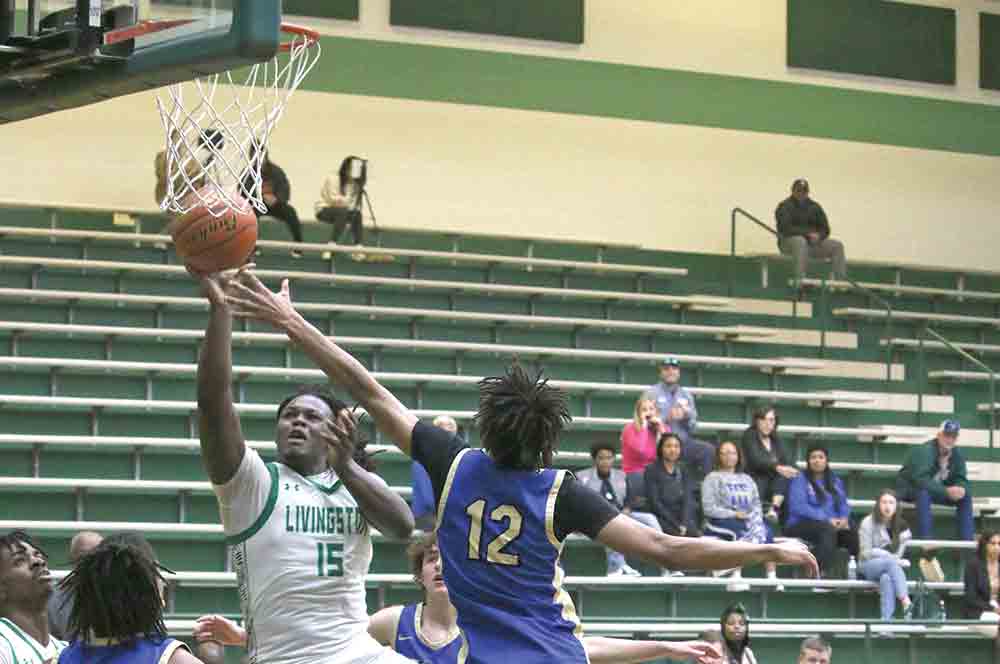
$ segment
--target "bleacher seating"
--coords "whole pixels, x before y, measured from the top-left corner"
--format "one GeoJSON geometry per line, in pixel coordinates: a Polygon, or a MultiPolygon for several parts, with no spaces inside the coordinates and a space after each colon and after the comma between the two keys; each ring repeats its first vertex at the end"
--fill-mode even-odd
{"type": "MultiPolygon", "coordinates": [[[[382,262],[350,260],[355,248],[272,241],[265,226],[259,272],[271,285],[282,275],[293,277],[296,304],[307,317],[349,349],[423,418],[451,413],[476,444],[474,384],[515,358],[542,369],[569,393],[574,422],[562,440],[557,464],[574,469],[590,465],[587,449],[595,437],[614,439],[630,418],[633,401],[656,379],[656,363],[668,354],[677,356],[700,409],[699,437],[738,438],[756,405],[777,405],[782,433],[800,465],[807,442],[821,439],[831,447],[834,468],[845,475],[855,515],[871,512],[873,496],[891,480],[909,446],[928,439],[944,415],[961,418],[979,519],[995,519],[1000,480],[988,442],[988,425],[975,406],[986,400],[984,382],[941,386],[941,393],[917,395],[915,356],[902,356],[885,382],[885,343],[910,349],[909,336],[883,340],[881,313],[856,294],[833,283],[828,322],[815,301],[792,304],[787,288],[721,283],[718,257],[657,253],[621,246],[603,247],[381,231],[378,246],[363,248],[382,262]],[[305,250],[297,261],[287,255],[292,246],[305,250]]],[[[1,530],[22,525],[34,532],[57,561],[76,529],[144,529],[166,565],[182,571],[171,582],[169,628],[183,635],[200,612],[239,613],[215,505],[198,455],[194,363],[204,324],[204,302],[160,235],[111,231],[110,214],[96,210],[47,210],[7,208],[0,231],[0,295],[5,311],[0,327],[0,462],[1,530]]],[[[821,632],[834,638],[839,661],[877,648],[882,661],[905,661],[907,647],[940,655],[960,638],[962,650],[987,656],[989,645],[960,622],[880,626],[873,583],[830,579],[832,592],[816,603],[811,581],[784,577],[785,593],[748,569],[749,592],[741,597],[753,614],[755,643],[760,661],[783,661],[804,634],[821,632]],[[900,638],[877,639],[882,631],[900,638]]],[[[575,536],[566,551],[567,584],[591,633],[689,636],[715,623],[727,596],[727,580],[700,576],[605,578],[603,551],[575,536]]],[[[296,384],[324,378],[283,336],[261,326],[244,325],[233,335],[237,405],[250,445],[272,459],[275,403],[296,384]]],[[[888,267],[872,266],[863,282],[906,300],[908,312],[892,312],[902,329],[944,317],[972,326],[982,338],[959,340],[966,344],[995,342],[992,306],[1000,297],[1000,283],[982,277],[959,295],[941,285],[955,278],[944,274],[936,284],[891,287],[888,267]],[[947,302],[968,313],[923,311],[947,302]]],[[[418,597],[405,565],[402,543],[378,536],[369,584],[369,608],[418,597]]],[[[409,461],[370,429],[382,476],[405,497],[409,492],[409,461]]],[[[930,586],[947,598],[950,616],[959,615],[957,562],[947,558],[948,583],[930,586]]],[[[924,548],[961,549],[968,545],[946,541],[913,542],[913,556],[924,548]]],[[[948,510],[935,510],[937,536],[952,537],[948,510]]],[[[934,364],[926,372],[960,370],[934,364]]],[[[147,228],[162,221],[146,215],[147,228]]]]}

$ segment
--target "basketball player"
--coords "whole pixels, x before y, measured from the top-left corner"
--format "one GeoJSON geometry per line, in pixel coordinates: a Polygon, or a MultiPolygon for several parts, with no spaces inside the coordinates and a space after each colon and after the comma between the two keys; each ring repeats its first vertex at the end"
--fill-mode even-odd
{"type": "Polygon", "coordinates": [[[587,662],[580,624],[569,594],[562,588],[563,571],[559,559],[565,538],[576,531],[624,554],[643,558],[667,569],[722,569],[770,562],[801,565],[814,577],[818,572],[816,560],[802,544],[752,544],[679,537],[658,533],[620,513],[601,496],[579,485],[569,472],[549,468],[560,433],[570,420],[565,394],[515,365],[503,376],[481,381],[477,418],[483,450],[473,450],[450,432],[422,423],[350,355],[298,314],[292,306],[287,279],[278,294],[268,291],[247,266],[228,286],[227,300],[239,316],[267,321],[282,331],[372,416],[377,427],[408,455],[425,466],[431,478],[438,507],[437,526],[444,578],[468,648],[468,663],[501,662],[528,664],[587,662]]]}
{"type": "Polygon", "coordinates": [[[165,605],[163,595],[166,585],[151,546],[140,534],[123,533],[110,537],[80,560],[60,585],[74,601],[69,626],[75,640],[60,654],[59,664],[205,664],[191,653],[185,643],[168,637],[163,615],[165,605]]]}
{"type": "Polygon", "coordinates": [[[414,525],[408,505],[373,471],[349,410],[324,388],[304,388],[278,405],[276,431],[277,463],[265,464],[254,450],[247,448],[233,404],[231,347],[232,317],[218,280],[204,277],[200,282],[211,307],[198,367],[199,430],[203,462],[214,489],[238,582],[243,615],[249,632],[248,647],[251,663],[282,664],[379,664],[407,661],[368,637],[364,579],[372,558],[371,526],[393,537],[408,538],[414,525]]]}
{"type": "MultiPolygon", "coordinates": [[[[456,619],[455,608],[451,605],[441,573],[441,562],[435,533],[427,533],[410,545],[407,554],[414,579],[424,592],[423,603],[386,607],[370,617],[369,632],[377,641],[422,664],[458,664],[461,660],[462,641],[456,619]]],[[[721,664],[721,653],[712,644],[701,642],[636,641],[601,637],[585,637],[584,642],[591,664],[630,664],[665,658],[687,662],[692,657],[697,664],[721,664]]],[[[221,642],[227,645],[244,645],[245,631],[224,617],[214,615],[198,618],[193,635],[201,642],[221,642]]]]}
{"type": "Polygon", "coordinates": [[[14,531],[0,537],[0,664],[47,664],[55,661],[66,646],[66,642],[52,637],[49,632],[47,606],[48,599],[52,592],[51,578],[47,563],[47,555],[36,546],[27,534],[21,531],[14,531]]]}

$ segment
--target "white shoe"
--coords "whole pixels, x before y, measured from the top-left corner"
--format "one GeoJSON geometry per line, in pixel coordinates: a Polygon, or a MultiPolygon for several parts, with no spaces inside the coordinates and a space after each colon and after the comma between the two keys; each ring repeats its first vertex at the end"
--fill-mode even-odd
{"type": "Polygon", "coordinates": [[[606,573],[606,577],[611,577],[624,576],[624,570],[621,568],[606,573]]]}
{"type": "Polygon", "coordinates": [[[636,576],[634,577],[642,576],[641,572],[638,571],[626,564],[620,570],[624,575],[629,576],[636,576]]]}
{"type": "Polygon", "coordinates": [[[739,570],[739,568],[729,568],[731,569],[715,570],[711,573],[715,577],[723,577],[728,576],[733,574],[739,570]]]}
{"type": "Polygon", "coordinates": [[[681,571],[673,571],[669,573],[671,577],[684,577],[685,573],[681,571]]]}

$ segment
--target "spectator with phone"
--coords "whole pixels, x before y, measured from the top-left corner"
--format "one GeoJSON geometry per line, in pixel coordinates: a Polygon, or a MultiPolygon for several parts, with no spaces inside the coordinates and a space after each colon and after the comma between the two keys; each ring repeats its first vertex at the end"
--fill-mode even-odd
{"type": "Polygon", "coordinates": [[[655,399],[651,394],[643,394],[635,402],[633,412],[633,419],[623,427],[620,438],[622,453],[622,469],[625,473],[642,472],[648,465],[656,460],[659,436],[671,430],[662,421],[657,411],[655,399]]]}

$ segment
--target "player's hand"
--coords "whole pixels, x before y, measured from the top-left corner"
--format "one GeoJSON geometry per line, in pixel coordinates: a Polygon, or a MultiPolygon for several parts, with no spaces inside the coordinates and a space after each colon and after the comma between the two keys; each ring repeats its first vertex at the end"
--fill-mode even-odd
{"type": "Polygon", "coordinates": [[[718,645],[702,641],[688,641],[686,642],[665,642],[666,650],[666,655],[669,659],[686,662],[692,660],[698,664],[723,664],[721,651],[718,645]]]}
{"type": "Polygon", "coordinates": [[[340,475],[353,459],[357,443],[358,428],[356,419],[353,413],[345,409],[340,412],[335,418],[328,419],[322,424],[321,435],[328,445],[328,464],[340,475]]]}
{"type": "Polygon", "coordinates": [[[235,316],[259,320],[270,323],[279,329],[284,329],[294,317],[296,313],[292,304],[288,279],[283,279],[279,292],[271,292],[253,273],[253,263],[240,268],[232,281],[227,284],[226,293],[226,301],[232,309],[235,316]]]}
{"type": "Polygon", "coordinates": [[[198,641],[215,641],[224,645],[237,646],[246,646],[246,631],[234,622],[219,615],[206,615],[197,618],[193,631],[193,636],[198,641]]]}
{"type": "Polygon", "coordinates": [[[808,578],[819,578],[819,570],[817,561],[806,545],[797,541],[791,541],[771,545],[773,555],[767,562],[774,562],[781,565],[794,565],[803,568],[808,578]]]}
{"type": "MultiPolygon", "coordinates": [[[[234,278],[240,273],[236,270],[231,270],[215,273],[206,273],[200,272],[191,265],[184,266],[188,273],[199,282],[201,293],[215,307],[226,309],[230,309],[226,295],[234,278]]],[[[251,263],[239,269],[254,269],[255,264],[251,263]]]]}
{"type": "Polygon", "coordinates": [[[799,473],[798,469],[792,466],[778,465],[775,470],[786,479],[791,479],[797,476],[799,473]]]}

